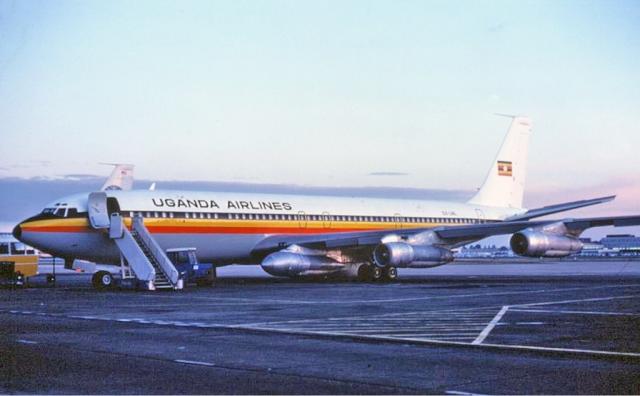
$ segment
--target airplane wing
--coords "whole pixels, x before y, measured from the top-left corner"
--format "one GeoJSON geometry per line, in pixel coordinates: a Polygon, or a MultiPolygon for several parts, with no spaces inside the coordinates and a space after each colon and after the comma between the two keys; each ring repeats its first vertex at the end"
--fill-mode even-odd
{"type": "Polygon", "coordinates": [[[528,220],[534,218],[556,213],[589,206],[608,202],[614,200],[616,195],[603,197],[557,204],[529,210],[525,213],[507,218],[506,221],[528,220]]]}
{"type": "Polygon", "coordinates": [[[256,256],[260,257],[275,251],[283,249],[291,245],[297,245],[317,249],[340,249],[373,246],[380,244],[383,238],[394,235],[404,239],[428,231],[434,232],[441,242],[437,244],[443,246],[452,246],[468,241],[469,243],[489,236],[509,234],[529,228],[539,227],[562,222],[569,231],[578,234],[591,227],[610,226],[620,227],[640,225],[640,215],[633,216],[606,217],[575,219],[532,221],[508,221],[485,224],[479,224],[459,226],[443,226],[431,228],[394,229],[370,231],[338,233],[328,233],[309,235],[273,235],[262,240],[254,249],[252,253],[256,256]]]}
{"type": "Polygon", "coordinates": [[[101,191],[112,190],[131,190],[133,186],[133,175],[134,165],[130,164],[104,163],[104,165],[111,165],[115,167],[112,172],[101,188],[101,191]]]}

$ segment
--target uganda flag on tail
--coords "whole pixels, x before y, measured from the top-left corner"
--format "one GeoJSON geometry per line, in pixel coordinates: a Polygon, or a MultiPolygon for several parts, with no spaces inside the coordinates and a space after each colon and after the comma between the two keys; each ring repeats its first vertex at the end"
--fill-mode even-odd
{"type": "Polygon", "coordinates": [[[510,161],[499,161],[497,162],[498,174],[500,176],[512,176],[512,162],[510,161]]]}

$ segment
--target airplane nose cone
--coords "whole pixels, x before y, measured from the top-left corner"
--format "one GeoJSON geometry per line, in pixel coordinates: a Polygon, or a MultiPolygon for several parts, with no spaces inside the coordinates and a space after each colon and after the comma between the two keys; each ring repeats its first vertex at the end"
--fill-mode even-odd
{"type": "Polygon", "coordinates": [[[13,236],[17,239],[20,240],[20,239],[22,235],[22,230],[20,224],[19,224],[15,226],[12,232],[13,236]]]}

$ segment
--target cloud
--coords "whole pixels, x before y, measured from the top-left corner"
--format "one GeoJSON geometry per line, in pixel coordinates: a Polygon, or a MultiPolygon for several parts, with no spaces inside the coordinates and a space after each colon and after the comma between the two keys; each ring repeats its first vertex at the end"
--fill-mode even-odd
{"type": "Polygon", "coordinates": [[[405,172],[384,171],[378,171],[380,172],[372,172],[367,175],[372,176],[407,176],[410,174],[405,172]]]}
{"type": "Polygon", "coordinates": [[[104,176],[89,174],[66,174],[64,175],[60,175],[61,178],[69,180],[92,180],[94,179],[105,180],[104,176]]]}

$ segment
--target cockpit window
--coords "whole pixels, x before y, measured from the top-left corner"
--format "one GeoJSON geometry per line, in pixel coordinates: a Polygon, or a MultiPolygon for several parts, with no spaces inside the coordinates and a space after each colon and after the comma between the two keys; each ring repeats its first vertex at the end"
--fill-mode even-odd
{"type": "Polygon", "coordinates": [[[52,208],[45,208],[42,212],[42,214],[48,215],[52,215],[58,217],[75,217],[77,216],[79,212],[78,212],[77,208],[69,208],[65,206],[58,206],[60,207],[52,208]]]}
{"type": "Polygon", "coordinates": [[[54,215],[58,216],[59,217],[66,217],[66,207],[58,207],[55,212],[54,215]]]}

